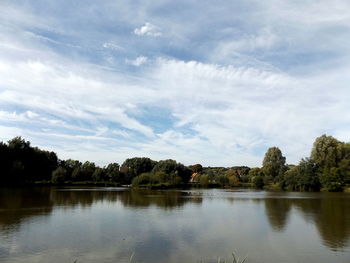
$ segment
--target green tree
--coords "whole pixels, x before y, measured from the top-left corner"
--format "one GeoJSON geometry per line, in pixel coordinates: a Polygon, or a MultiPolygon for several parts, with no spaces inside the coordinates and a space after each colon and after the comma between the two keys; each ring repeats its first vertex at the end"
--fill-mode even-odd
{"type": "Polygon", "coordinates": [[[92,178],[95,182],[99,182],[107,180],[106,179],[106,173],[104,169],[97,167],[94,172],[92,176],[92,178]]]}
{"type": "Polygon", "coordinates": [[[223,174],[224,175],[219,175],[217,179],[217,183],[221,186],[224,187],[229,185],[229,180],[227,176],[223,174]]]}
{"type": "Polygon", "coordinates": [[[160,171],[164,172],[170,176],[171,183],[175,184],[178,179],[175,178],[178,177],[181,179],[182,183],[188,183],[191,177],[192,171],[187,167],[180,163],[178,163],[174,160],[169,159],[167,160],[162,160],[157,163],[154,167],[151,173],[155,173],[160,171]]]}
{"type": "Polygon", "coordinates": [[[263,176],[255,176],[255,178],[254,176],[252,180],[254,187],[255,187],[260,189],[264,187],[264,181],[263,176]]]}
{"type": "Polygon", "coordinates": [[[285,163],[286,159],[282,154],[281,150],[277,147],[272,147],[268,149],[268,150],[265,154],[264,160],[263,161],[263,165],[262,169],[265,176],[270,176],[275,177],[279,175],[283,175],[286,169],[285,163]]]}
{"type": "Polygon", "coordinates": [[[340,169],[336,167],[331,167],[333,168],[324,168],[319,174],[319,178],[322,186],[324,190],[331,192],[335,192],[342,191],[342,190],[344,186],[344,178],[342,174],[340,169]]]}
{"type": "Polygon", "coordinates": [[[192,173],[201,173],[203,170],[203,168],[201,164],[196,164],[194,165],[190,165],[189,167],[192,171],[192,173]]]}
{"type": "Polygon", "coordinates": [[[300,188],[299,179],[300,172],[300,168],[299,166],[295,166],[293,167],[292,167],[286,171],[283,177],[283,182],[281,182],[282,186],[282,188],[284,188],[290,191],[295,191],[299,189],[300,188]]]}
{"type": "Polygon", "coordinates": [[[63,184],[65,181],[67,175],[67,171],[66,169],[62,167],[58,167],[57,169],[52,172],[52,177],[51,179],[52,183],[57,184],[63,184]]]}
{"type": "Polygon", "coordinates": [[[262,169],[257,167],[258,168],[253,168],[249,171],[248,176],[252,178],[257,176],[261,176],[262,178],[263,174],[262,169]]]}
{"type": "Polygon", "coordinates": [[[321,169],[328,168],[337,167],[339,163],[343,158],[345,154],[346,149],[346,145],[331,136],[323,135],[320,137],[316,138],[312,148],[311,157],[315,162],[321,169]]]}
{"type": "Polygon", "coordinates": [[[318,176],[318,166],[316,162],[312,159],[310,158],[306,158],[301,160],[298,166],[299,171],[298,180],[297,178],[298,182],[299,185],[297,190],[302,191],[318,191],[320,188],[320,184],[318,176]]]}
{"type": "Polygon", "coordinates": [[[111,163],[105,168],[106,178],[106,179],[113,182],[124,183],[125,183],[124,177],[122,173],[119,172],[120,167],[118,163],[111,163]]]}
{"type": "Polygon", "coordinates": [[[157,162],[145,157],[133,157],[135,158],[130,158],[126,159],[122,165],[122,169],[121,169],[124,174],[125,179],[126,183],[130,183],[134,177],[135,177],[143,173],[148,173],[152,171],[157,162]]]}
{"type": "Polygon", "coordinates": [[[202,174],[201,176],[200,174],[199,183],[200,185],[204,187],[207,187],[209,185],[210,179],[209,181],[209,176],[206,174],[202,174]]]}

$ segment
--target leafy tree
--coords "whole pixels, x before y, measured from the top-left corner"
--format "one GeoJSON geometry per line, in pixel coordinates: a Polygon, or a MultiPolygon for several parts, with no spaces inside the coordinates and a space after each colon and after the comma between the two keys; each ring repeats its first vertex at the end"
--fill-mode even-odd
{"type": "Polygon", "coordinates": [[[341,174],[345,184],[350,184],[350,158],[346,159],[342,159],[339,163],[339,167],[340,173],[341,174]]]}
{"type": "Polygon", "coordinates": [[[82,178],[83,181],[91,181],[93,179],[93,175],[95,171],[96,167],[94,163],[92,162],[87,161],[82,165],[81,169],[80,174],[82,178]]]}
{"type": "Polygon", "coordinates": [[[104,181],[106,181],[107,177],[106,178],[106,173],[104,169],[97,167],[93,173],[92,178],[95,182],[104,181]]]}
{"type": "Polygon", "coordinates": [[[134,177],[135,177],[143,173],[148,173],[152,171],[157,162],[145,157],[133,157],[135,158],[130,158],[126,159],[122,165],[123,171],[125,175],[125,177],[126,183],[130,183],[134,177]]]}
{"type": "Polygon", "coordinates": [[[311,155],[311,157],[315,162],[318,166],[318,172],[319,180],[323,189],[330,191],[341,191],[345,185],[345,183],[349,181],[350,163],[350,147],[348,143],[341,142],[331,136],[322,135],[322,136],[317,138],[314,143],[311,155]]]}
{"type": "Polygon", "coordinates": [[[125,183],[125,180],[123,175],[119,170],[120,168],[118,163],[110,163],[105,169],[106,176],[107,180],[120,183],[125,183]]]}
{"type": "Polygon", "coordinates": [[[201,173],[203,170],[203,168],[201,164],[196,164],[194,165],[190,165],[189,167],[192,171],[192,173],[201,173]]]}
{"type": "Polygon", "coordinates": [[[220,186],[224,187],[229,185],[229,180],[227,176],[225,175],[220,175],[219,177],[218,175],[217,182],[220,186]]]}
{"type": "Polygon", "coordinates": [[[265,176],[270,176],[275,177],[279,175],[283,175],[286,169],[285,163],[286,159],[282,154],[281,150],[277,147],[272,147],[270,148],[269,148],[265,155],[263,162],[263,165],[262,169],[265,176]]]}
{"type": "Polygon", "coordinates": [[[155,173],[155,177],[157,177],[160,183],[164,183],[169,182],[171,178],[169,177],[171,176],[163,171],[159,171],[155,173]]]}
{"type": "Polygon", "coordinates": [[[151,184],[152,180],[151,175],[150,173],[142,173],[141,175],[137,176],[134,178],[133,177],[132,185],[135,186],[142,185],[146,185],[151,184]]]}
{"type": "Polygon", "coordinates": [[[248,172],[249,177],[253,178],[259,176],[263,177],[261,176],[263,176],[263,172],[261,168],[252,168],[249,172],[249,174],[248,172]]]}
{"type": "Polygon", "coordinates": [[[229,186],[234,187],[236,187],[240,185],[238,177],[234,176],[228,176],[228,182],[229,186]]]}
{"type": "Polygon", "coordinates": [[[52,183],[59,184],[63,184],[65,181],[67,173],[67,171],[66,169],[62,167],[58,167],[57,169],[52,172],[52,180],[51,178],[52,183]]]}
{"type": "Polygon", "coordinates": [[[320,181],[324,190],[326,190],[331,192],[335,192],[342,191],[342,190],[344,186],[344,178],[342,174],[340,169],[335,167],[331,167],[333,168],[326,168],[322,170],[319,175],[320,181]]]}
{"type": "Polygon", "coordinates": [[[297,179],[299,183],[299,186],[297,190],[302,191],[318,191],[320,187],[320,184],[319,179],[317,175],[318,170],[318,166],[316,162],[312,159],[310,158],[306,158],[301,160],[298,167],[299,167],[299,175],[297,179]]]}
{"type": "Polygon", "coordinates": [[[154,167],[151,173],[155,173],[160,171],[164,172],[170,176],[172,183],[177,183],[175,182],[179,180],[175,177],[179,177],[183,183],[188,183],[190,179],[192,173],[190,169],[182,164],[178,163],[174,160],[169,159],[167,160],[162,160],[157,163],[154,167]]]}
{"type": "Polygon", "coordinates": [[[201,186],[206,187],[209,185],[210,179],[209,181],[209,176],[206,174],[202,174],[201,176],[200,174],[199,182],[201,186]]]}
{"type": "Polygon", "coordinates": [[[298,166],[294,166],[286,171],[283,177],[283,182],[281,182],[282,186],[282,188],[285,188],[290,191],[295,191],[300,189],[299,179],[300,173],[300,167],[298,166]]]}
{"type": "Polygon", "coordinates": [[[313,148],[311,153],[311,157],[320,168],[326,168],[337,167],[341,159],[343,159],[345,151],[345,145],[341,142],[331,136],[322,135],[321,137],[316,138],[315,143],[314,141],[313,148]]]}
{"type": "Polygon", "coordinates": [[[254,176],[252,180],[254,187],[255,187],[260,189],[264,187],[264,183],[263,176],[255,176],[255,178],[254,176]]]}

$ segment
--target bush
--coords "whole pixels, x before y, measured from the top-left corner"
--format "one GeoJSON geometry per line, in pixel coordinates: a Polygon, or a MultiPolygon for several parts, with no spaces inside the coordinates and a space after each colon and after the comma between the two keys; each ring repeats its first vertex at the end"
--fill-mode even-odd
{"type": "Polygon", "coordinates": [[[224,187],[228,185],[229,184],[229,180],[227,176],[225,175],[220,175],[218,178],[218,182],[220,186],[224,187]]]}
{"type": "Polygon", "coordinates": [[[133,178],[132,184],[133,186],[144,185],[150,184],[151,180],[151,175],[148,173],[142,173],[141,175],[134,177],[134,180],[133,178]]]}
{"type": "Polygon", "coordinates": [[[343,177],[339,168],[334,167],[329,169],[324,169],[322,173],[321,172],[319,176],[321,184],[324,190],[331,192],[338,192],[343,190],[344,186],[344,181],[343,177]]]}
{"type": "Polygon", "coordinates": [[[206,174],[202,174],[204,175],[200,175],[199,182],[201,186],[206,187],[209,185],[209,176],[206,174]]]}
{"type": "Polygon", "coordinates": [[[258,188],[260,189],[264,187],[264,180],[262,176],[254,176],[256,177],[252,177],[254,178],[252,179],[254,187],[258,188]]]}
{"type": "Polygon", "coordinates": [[[232,187],[236,187],[240,185],[239,179],[235,176],[229,176],[228,179],[228,184],[232,187]]]}
{"type": "Polygon", "coordinates": [[[66,169],[62,167],[58,167],[57,169],[52,172],[52,176],[51,179],[52,183],[56,184],[60,184],[64,183],[66,178],[67,172],[67,170],[66,169]]]}

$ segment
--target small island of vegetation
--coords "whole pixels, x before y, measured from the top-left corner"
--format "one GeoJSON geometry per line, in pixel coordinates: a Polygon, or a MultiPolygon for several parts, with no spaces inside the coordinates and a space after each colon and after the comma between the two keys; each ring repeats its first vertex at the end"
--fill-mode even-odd
{"type": "Polygon", "coordinates": [[[60,160],[56,153],[43,150],[31,146],[30,142],[20,137],[16,137],[5,143],[0,141],[0,161],[1,173],[0,186],[17,186],[37,184],[49,184],[58,185],[69,184],[122,185],[131,185],[135,187],[167,188],[172,187],[235,187],[239,186],[261,188],[273,190],[302,191],[342,191],[348,188],[350,181],[350,143],[342,142],[331,136],[323,135],[315,140],[310,156],[301,160],[298,165],[286,165],[286,159],[278,147],[270,147],[263,158],[262,167],[251,168],[246,166],[222,167],[204,167],[200,164],[186,166],[172,159],[156,161],[146,157],[137,157],[126,159],[122,165],[111,163],[104,167],[100,167],[89,161],[83,163],[77,160],[60,160]]]}

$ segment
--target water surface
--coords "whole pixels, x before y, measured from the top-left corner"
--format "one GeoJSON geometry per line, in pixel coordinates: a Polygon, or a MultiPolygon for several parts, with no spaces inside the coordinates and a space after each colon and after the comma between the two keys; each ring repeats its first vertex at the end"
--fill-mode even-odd
{"type": "Polygon", "coordinates": [[[228,259],[233,251],[241,257],[248,255],[248,263],[293,263],[297,262],[342,263],[350,262],[350,194],[340,193],[281,193],[246,190],[182,190],[162,191],[132,190],[120,188],[26,188],[24,189],[0,189],[0,262],[65,262],[111,262],[128,262],[132,254],[132,262],[216,262],[219,257],[228,259]]]}

